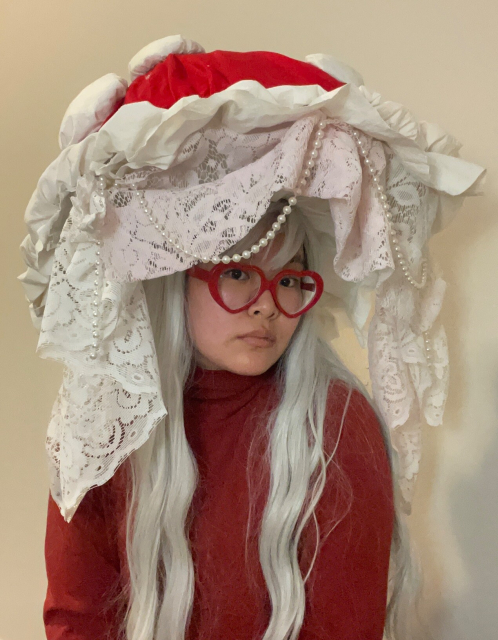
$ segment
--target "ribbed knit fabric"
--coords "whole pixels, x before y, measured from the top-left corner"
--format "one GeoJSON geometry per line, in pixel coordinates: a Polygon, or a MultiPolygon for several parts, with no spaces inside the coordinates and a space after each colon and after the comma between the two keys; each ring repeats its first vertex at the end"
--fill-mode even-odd
{"type": "MultiPolygon", "coordinates": [[[[264,457],[267,440],[263,415],[278,403],[274,366],[261,376],[241,376],[227,371],[195,370],[192,383],[185,391],[185,427],[188,440],[198,462],[200,482],[192,503],[190,537],[196,572],[194,609],[186,640],[254,640],[262,638],[272,611],[258,556],[258,532],[269,486],[269,469],[264,457]],[[250,494],[253,498],[250,528],[247,535],[250,494]]],[[[316,510],[322,543],[306,589],[306,614],[299,640],[382,640],[386,606],[389,558],[393,523],[392,484],[386,452],[377,418],[365,398],[355,390],[351,396],[334,461],[328,465],[326,488],[316,510]]],[[[108,603],[109,594],[117,594],[128,581],[125,544],[127,463],[123,464],[109,482],[87,494],[70,523],[65,523],[53,499],[49,497],[46,542],[47,592],[43,613],[48,640],[116,640],[122,610],[108,603]]],[[[338,382],[330,387],[325,432],[325,450],[329,455],[334,448],[348,393],[344,384],[338,382]]],[[[306,528],[299,547],[301,568],[306,573],[314,549],[315,533],[313,524],[306,528]]]]}

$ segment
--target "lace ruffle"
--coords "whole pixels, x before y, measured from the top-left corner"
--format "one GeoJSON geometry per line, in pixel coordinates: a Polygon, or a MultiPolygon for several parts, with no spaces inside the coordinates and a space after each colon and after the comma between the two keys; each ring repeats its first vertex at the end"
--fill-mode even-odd
{"type": "Polygon", "coordinates": [[[97,132],[66,148],[43,175],[25,216],[30,233],[21,245],[28,269],[20,278],[25,287],[35,325],[40,328],[39,354],[65,363],[64,382],[54,406],[46,444],[52,471],[52,494],[67,519],[75,511],[87,489],[108,480],[125,457],[143,443],[165,414],[154,346],[141,280],[188,268],[191,262],[172,251],[143,213],[129,186],[138,181],[157,217],[163,216],[169,231],[193,251],[215,255],[226,250],[246,234],[265,212],[269,202],[293,190],[314,125],[322,113],[331,119],[305,198],[298,202],[320,233],[326,258],[323,275],[327,294],[342,300],[361,341],[364,337],[364,327],[369,311],[364,292],[377,287],[376,311],[367,336],[374,397],[392,432],[393,443],[400,454],[404,497],[409,503],[420,457],[420,420],[440,424],[447,392],[448,372],[446,341],[438,319],[445,283],[429,270],[428,287],[415,291],[394,268],[386,221],[351,134],[351,125],[365,132],[362,139],[378,178],[386,184],[396,232],[413,274],[418,272],[432,228],[443,220],[441,192],[468,194],[484,170],[441,151],[451,147],[438,136],[429,144],[430,127],[410,128],[406,115],[390,121],[389,112],[350,84],[328,94],[318,87],[278,87],[268,90],[249,80],[208,98],[186,97],[166,112],[147,103],[127,104],[97,132]],[[102,337],[98,361],[90,361],[96,239],[102,238],[103,270],[99,280],[99,310],[102,337]],[[95,174],[117,179],[105,202],[95,194],[95,174]],[[428,332],[437,358],[432,369],[425,360],[422,332],[428,332]],[[439,151],[424,150],[428,144],[439,151]]]}

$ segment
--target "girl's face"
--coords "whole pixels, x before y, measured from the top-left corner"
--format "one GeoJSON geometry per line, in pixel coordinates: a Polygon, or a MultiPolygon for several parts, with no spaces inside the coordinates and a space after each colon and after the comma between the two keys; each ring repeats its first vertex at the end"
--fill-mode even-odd
{"type": "MultiPolygon", "coordinates": [[[[247,309],[238,313],[230,313],[225,310],[212,298],[207,282],[187,275],[186,293],[191,336],[194,344],[196,361],[199,366],[205,369],[227,370],[240,375],[258,375],[263,373],[273,365],[285,351],[300,321],[300,317],[289,318],[280,312],[276,306],[270,291],[266,291],[247,309]],[[255,331],[267,333],[268,339],[242,336],[255,331]]],[[[290,262],[278,269],[268,270],[267,266],[272,256],[278,252],[284,237],[282,233],[276,237],[267,251],[253,255],[249,260],[242,259],[239,264],[252,264],[261,268],[268,279],[272,279],[278,272],[285,268],[304,270],[304,254],[302,248],[290,262]]],[[[201,267],[210,271],[215,265],[199,263],[201,267]]]]}

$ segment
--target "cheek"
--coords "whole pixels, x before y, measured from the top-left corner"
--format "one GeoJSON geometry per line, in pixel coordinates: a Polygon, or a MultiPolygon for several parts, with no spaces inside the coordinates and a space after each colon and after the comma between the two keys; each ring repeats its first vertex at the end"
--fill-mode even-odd
{"type": "Polygon", "coordinates": [[[280,344],[282,351],[286,348],[298,326],[300,321],[300,317],[296,318],[288,318],[282,315],[281,315],[279,319],[280,324],[279,329],[277,332],[278,340],[280,344]]]}
{"type": "Polygon", "coordinates": [[[187,285],[187,301],[190,329],[192,335],[192,339],[195,345],[200,351],[204,351],[206,347],[211,347],[216,345],[229,333],[230,323],[232,319],[231,315],[224,311],[213,299],[207,287],[203,283],[193,279],[189,279],[187,285]]]}

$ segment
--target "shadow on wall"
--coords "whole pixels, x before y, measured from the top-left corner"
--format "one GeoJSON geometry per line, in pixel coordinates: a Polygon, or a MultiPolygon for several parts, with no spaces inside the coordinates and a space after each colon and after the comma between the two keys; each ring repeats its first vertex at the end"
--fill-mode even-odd
{"type": "Polygon", "coordinates": [[[489,612],[495,609],[498,590],[498,547],[496,540],[498,517],[494,489],[498,484],[498,333],[492,311],[498,308],[498,289],[492,279],[496,269],[489,266],[496,257],[497,222],[490,199],[478,199],[467,204],[450,226],[432,239],[431,250],[448,285],[442,313],[442,320],[448,335],[450,359],[450,390],[443,423],[440,427],[425,426],[423,432],[423,457],[415,496],[413,515],[409,523],[416,546],[420,549],[425,579],[423,616],[436,640],[495,640],[497,627],[490,629],[489,612]],[[481,274],[490,274],[487,282],[481,274]]]}

